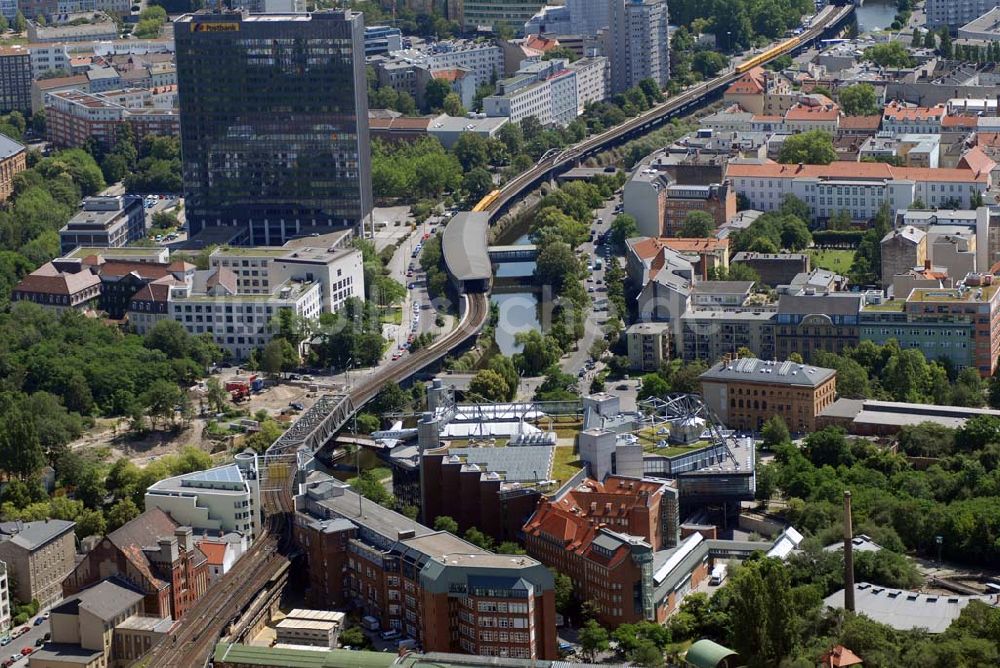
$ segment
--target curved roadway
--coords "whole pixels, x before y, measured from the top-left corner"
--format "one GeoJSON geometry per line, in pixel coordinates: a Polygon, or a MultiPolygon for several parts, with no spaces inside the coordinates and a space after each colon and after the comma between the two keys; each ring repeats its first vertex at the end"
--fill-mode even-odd
{"type": "MultiPolygon", "coordinates": [[[[170,634],[162,639],[136,664],[140,666],[190,668],[205,665],[215,644],[233,620],[267,583],[279,575],[289,562],[282,552],[289,552],[293,502],[291,493],[294,471],[286,472],[288,483],[282,491],[264,491],[262,502],[268,518],[261,535],[250,549],[219,582],[209,588],[207,593],[189,609],[170,634]]],[[[537,165],[505,185],[498,198],[485,209],[494,217],[512,201],[521,197],[542,178],[584,156],[611,146],[632,133],[645,131],[734,81],[740,75],[730,72],[693,88],[622,124],[581,142],[555,155],[545,156],[537,165]]],[[[482,329],[489,316],[488,294],[483,293],[464,294],[464,313],[458,327],[429,346],[374,371],[352,387],[349,392],[353,405],[358,408],[373,398],[383,385],[403,381],[416,371],[435,361],[482,329]]],[[[802,33],[803,42],[810,42],[822,33],[831,22],[840,20],[852,7],[834,8],[820,23],[802,33]]]]}

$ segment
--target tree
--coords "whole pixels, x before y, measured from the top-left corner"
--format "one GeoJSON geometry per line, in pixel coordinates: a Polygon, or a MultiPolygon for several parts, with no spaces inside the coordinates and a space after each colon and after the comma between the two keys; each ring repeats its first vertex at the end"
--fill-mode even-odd
{"type": "Polygon", "coordinates": [[[355,626],[346,629],[341,632],[339,636],[339,641],[342,646],[362,650],[367,649],[372,647],[372,642],[364,633],[360,627],[355,626]]]}
{"type": "Polygon", "coordinates": [[[536,280],[540,285],[549,286],[557,295],[562,293],[564,284],[577,280],[581,272],[580,263],[568,244],[560,241],[554,241],[543,246],[537,256],[534,274],[536,280]]]}
{"type": "Polygon", "coordinates": [[[1000,367],[998,367],[998,371],[993,374],[988,382],[988,403],[991,408],[1000,408],[1000,367]]]}
{"type": "Polygon", "coordinates": [[[949,59],[953,57],[953,47],[950,32],[947,26],[943,26],[939,33],[940,37],[940,43],[938,51],[942,58],[949,59]]]}
{"type": "Polygon", "coordinates": [[[157,418],[165,421],[174,416],[174,408],[180,400],[180,390],[174,383],[161,379],[153,382],[142,396],[141,403],[146,407],[146,411],[155,426],[157,418]]]}
{"type": "Polygon", "coordinates": [[[612,222],[610,229],[610,241],[618,248],[624,248],[626,240],[638,235],[638,225],[637,221],[632,215],[623,213],[616,216],[612,222]]]}
{"type": "Polygon", "coordinates": [[[812,130],[807,132],[788,136],[783,143],[779,155],[779,162],[786,164],[794,164],[798,163],[828,165],[837,159],[837,155],[833,145],[832,136],[827,132],[820,130],[812,130]]]}
{"type": "Polygon", "coordinates": [[[774,415],[765,422],[761,432],[764,448],[773,449],[779,445],[790,442],[791,438],[789,430],[782,417],[778,415],[774,415]]]}
{"type": "Polygon", "coordinates": [[[493,550],[493,539],[475,527],[471,527],[464,533],[463,538],[467,541],[485,550],[493,550]]]}
{"type": "Polygon", "coordinates": [[[609,650],[609,635],[607,630],[603,627],[594,619],[590,619],[584,624],[579,633],[578,640],[585,654],[591,662],[595,661],[598,653],[609,650]]]}
{"type": "Polygon", "coordinates": [[[458,94],[454,92],[450,92],[445,98],[442,104],[443,111],[450,116],[457,117],[463,117],[467,113],[458,94]]]}
{"type": "Polygon", "coordinates": [[[280,374],[284,365],[284,356],[282,343],[282,339],[275,337],[266,344],[261,357],[261,367],[264,372],[272,376],[276,376],[280,374]]]}
{"type": "Polygon", "coordinates": [[[735,648],[751,668],[768,668],[779,665],[792,648],[795,613],[787,569],[776,559],[771,558],[748,562],[732,577],[729,585],[731,620],[731,636],[735,648]]]}
{"type": "Polygon", "coordinates": [[[428,111],[438,110],[443,108],[445,100],[451,92],[451,88],[446,81],[440,79],[432,78],[427,84],[424,91],[425,107],[428,111]]]}
{"type": "Polygon", "coordinates": [[[478,399],[490,402],[499,402],[503,401],[508,397],[510,390],[504,378],[498,373],[490,369],[481,369],[473,377],[469,384],[469,392],[478,395],[478,399]]]}
{"type": "MultiPolygon", "coordinates": [[[[892,42],[882,43],[866,48],[863,54],[864,60],[869,60],[882,67],[899,68],[906,68],[912,66],[912,60],[906,47],[900,41],[890,41],[892,42]]],[[[944,45],[944,38],[942,35],[942,50],[944,45]]],[[[948,40],[950,48],[950,36],[948,40]]]]}
{"type": "Polygon", "coordinates": [[[108,529],[112,532],[138,516],[140,512],[138,508],[131,498],[126,498],[117,502],[108,512],[107,519],[108,529]]]}
{"type": "Polygon", "coordinates": [[[530,331],[518,333],[515,337],[515,341],[522,346],[522,351],[514,356],[514,364],[527,376],[535,376],[540,375],[559,360],[562,351],[555,339],[548,335],[543,335],[534,329],[530,331]]]}
{"type": "Polygon", "coordinates": [[[438,516],[434,521],[433,527],[437,531],[446,531],[456,535],[458,534],[459,528],[457,523],[451,516],[438,516]]]}
{"type": "Polygon", "coordinates": [[[691,62],[691,69],[700,74],[707,79],[713,77],[728,66],[728,58],[718,52],[709,50],[696,51],[691,62]]]}
{"type": "Polygon", "coordinates": [[[489,165],[489,147],[487,139],[475,133],[466,132],[461,134],[455,143],[452,150],[464,169],[468,171],[480,167],[485,167],[489,165]]]}
{"type": "Polygon", "coordinates": [[[18,10],[15,17],[14,26],[14,31],[18,33],[22,33],[26,30],[27,26],[27,22],[22,12],[18,10]]]}
{"type": "Polygon", "coordinates": [[[555,608],[557,613],[565,616],[569,615],[575,603],[572,580],[569,576],[557,571],[549,566],[549,570],[552,575],[554,583],[555,601],[555,608]]]}
{"type": "Polygon", "coordinates": [[[380,420],[378,416],[371,413],[361,413],[357,415],[356,424],[356,428],[359,434],[370,434],[373,432],[378,430],[380,426],[380,420]]]}
{"type": "Polygon", "coordinates": [[[467,172],[463,178],[463,188],[467,193],[470,202],[477,202],[492,191],[494,187],[493,179],[489,172],[479,166],[467,172]]]}
{"type": "Polygon", "coordinates": [[[805,440],[805,453],[815,467],[820,467],[827,465],[835,467],[842,464],[849,465],[854,462],[849,446],[842,430],[830,427],[808,435],[805,440]]]}
{"type": "Polygon", "coordinates": [[[867,115],[875,115],[881,112],[877,102],[875,88],[869,83],[858,83],[838,90],[838,100],[845,114],[862,116],[867,115]]]}
{"type": "Polygon", "coordinates": [[[688,213],[677,235],[683,238],[705,238],[710,236],[716,227],[714,218],[706,212],[696,210],[688,213]]]}
{"type": "Polygon", "coordinates": [[[409,400],[407,393],[397,384],[386,384],[378,393],[372,401],[370,408],[377,415],[384,415],[388,413],[397,413],[403,410],[406,406],[409,400]]]}

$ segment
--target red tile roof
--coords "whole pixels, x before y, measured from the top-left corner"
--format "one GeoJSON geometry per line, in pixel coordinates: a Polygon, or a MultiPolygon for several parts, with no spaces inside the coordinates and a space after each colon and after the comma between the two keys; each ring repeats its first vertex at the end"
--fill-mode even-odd
{"type": "Polygon", "coordinates": [[[765,76],[764,69],[758,66],[748,70],[745,74],[730,85],[725,92],[725,95],[749,95],[762,94],[765,90],[765,76]]]}
{"type": "Polygon", "coordinates": [[[464,78],[468,73],[468,71],[458,68],[446,69],[436,70],[432,72],[432,76],[434,79],[452,82],[464,78]]]}
{"type": "Polygon", "coordinates": [[[705,238],[664,238],[660,240],[664,246],[676,251],[684,253],[715,252],[726,249],[729,245],[729,239],[719,239],[712,237],[705,238]]]}
{"type": "Polygon", "coordinates": [[[897,102],[892,102],[884,108],[883,117],[897,121],[922,121],[940,119],[944,117],[946,113],[945,105],[937,105],[933,107],[906,107],[897,102]]]}
{"type": "Polygon", "coordinates": [[[813,106],[800,104],[796,104],[786,112],[785,119],[791,121],[829,121],[836,120],[840,115],[840,109],[835,105],[821,105],[813,106]]]}
{"type": "Polygon", "coordinates": [[[840,130],[877,130],[881,123],[882,117],[878,115],[873,116],[845,116],[841,118],[839,125],[840,130]]]}
{"type": "Polygon", "coordinates": [[[996,162],[989,157],[980,146],[976,146],[965,153],[962,157],[958,164],[958,168],[966,168],[978,174],[991,172],[997,166],[996,162]]]}
{"type": "Polygon", "coordinates": [[[204,553],[210,565],[223,566],[226,549],[226,545],[222,543],[207,541],[202,541],[197,543],[197,547],[204,553]]]}
{"type": "Polygon", "coordinates": [[[978,127],[978,118],[974,116],[954,115],[944,116],[941,122],[942,128],[967,128],[974,129],[978,127]]]}
{"type": "Polygon", "coordinates": [[[873,163],[837,161],[827,165],[809,165],[781,164],[768,161],[761,164],[751,163],[733,163],[728,166],[727,177],[804,178],[859,179],[909,179],[917,181],[952,182],[988,182],[988,173],[974,173],[970,169],[897,167],[882,163],[873,163]]]}
{"type": "Polygon", "coordinates": [[[73,295],[100,284],[100,278],[86,268],[76,273],[61,273],[50,263],[46,263],[30,274],[26,276],[15,286],[14,291],[40,294],[73,295]]]}
{"type": "Polygon", "coordinates": [[[544,53],[553,49],[559,46],[559,42],[555,39],[542,37],[537,35],[529,35],[525,40],[524,45],[530,48],[538,50],[544,53]]]}

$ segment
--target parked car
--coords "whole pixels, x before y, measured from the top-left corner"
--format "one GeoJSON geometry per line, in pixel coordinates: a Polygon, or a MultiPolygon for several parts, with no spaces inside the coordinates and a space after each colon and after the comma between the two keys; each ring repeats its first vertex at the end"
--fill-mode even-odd
{"type": "Polygon", "coordinates": [[[46,621],[44,617],[39,616],[39,617],[35,619],[34,623],[34,626],[38,626],[42,624],[46,621]]]}
{"type": "Polygon", "coordinates": [[[394,629],[384,631],[379,634],[381,639],[386,641],[395,639],[400,636],[399,631],[394,629]]]}
{"type": "Polygon", "coordinates": [[[299,402],[294,401],[289,403],[289,406],[294,409],[300,411],[304,410],[304,405],[300,402],[299,402]]]}

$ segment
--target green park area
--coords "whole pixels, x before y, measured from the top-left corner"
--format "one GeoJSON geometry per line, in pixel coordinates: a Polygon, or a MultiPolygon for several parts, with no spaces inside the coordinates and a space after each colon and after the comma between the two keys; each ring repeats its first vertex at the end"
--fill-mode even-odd
{"type": "Polygon", "coordinates": [[[811,264],[812,268],[821,268],[836,272],[840,274],[846,274],[849,270],[854,260],[855,250],[829,249],[813,249],[808,251],[811,259],[811,264]]]}

